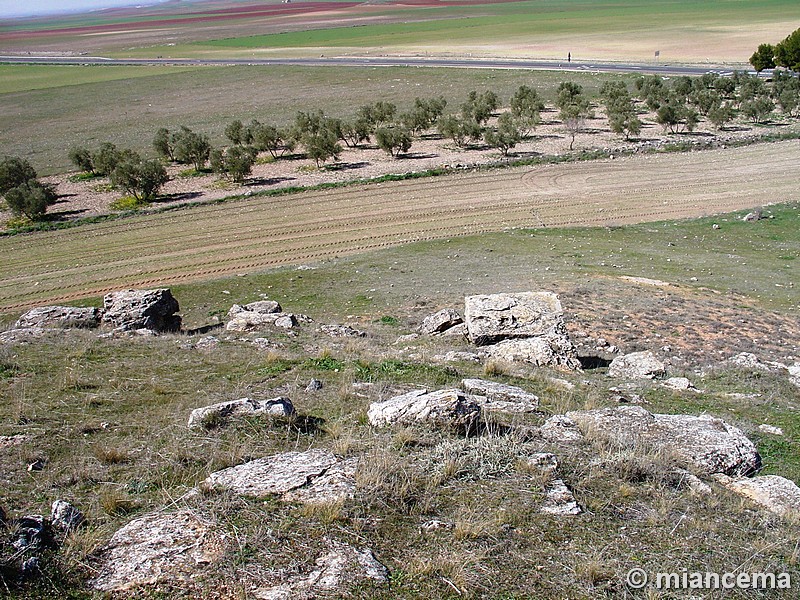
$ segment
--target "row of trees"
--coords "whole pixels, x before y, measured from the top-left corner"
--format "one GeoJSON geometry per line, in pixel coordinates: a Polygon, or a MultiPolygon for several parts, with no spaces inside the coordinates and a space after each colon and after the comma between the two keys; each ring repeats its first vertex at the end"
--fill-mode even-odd
{"type": "MultiPolygon", "coordinates": [[[[295,153],[298,147],[319,166],[339,156],[344,147],[355,148],[371,142],[393,156],[407,155],[415,139],[433,131],[462,148],[481,142],[507,155],[520,141],[531,135],[542,119],[545,103],[538,90],[522,84],[511,97],[508,110],[500,113],[493,127],[488,121],[500,111],[501,100],[493,91],[471,92],[455,111],[445,114],[447,103],[443,97],[416,100],[410,110],[400,113],[394,103],[381,101],[359,107],[352,119],[330,118],[321,111],[299,111],[290,126],[280,127],[254,120],[247,124],[235,119],[224,130],[230,145],[224,149],[213,149],[208,136],[183,126],[176,130],[158,129],[152,142],[159,160],[146,160],[135,151],[104,143],[94,150],[79,146],[70,150],[70,159],[79,169],[92,176],[108,176],[112,185],[142,203],[154,199],[168,178],[165,161],[189,165],[196,171],[210,170],[236,182],[243,182],[251,173],[259,154],[268,153],[272,161],[295,153]]],[[[640,103],[655,114],[655,120],[668,132],[693,131],[703,117],[720,130],[739,114],[757,123],[766,120],[778,106],[787,116],[800,117],[800,78],[776,71],[771,85],[757,76],[739,72],[728,78],[709,73],[701,77],[680,77],[669,80],[656,76],[638,77],[632,92],[622,81],[604,82],[599,94],[611,131],[628,139],[639,135],[642,127],[640,103]]],[[[27,161],[7,157],[0,167],[0,194],[14,213],[33,219],[40,218],[57,197],[52,186],[41,183],[27,161]]],[[[574,82],[562,82],[556,90],[555,108],[573,147],[576,136],[594,116],[594,106],[581,86],[574,82]]]]}
{"type": "Polygon", "coordinates": [[[775,45],[767,43],[761,44],[750,58],[750,63],[758,73],[765,69],[771,69],[777,67],[783,67],[795,72],[800,72],[800,29],[797,29],[783,40],[775,45]]]}

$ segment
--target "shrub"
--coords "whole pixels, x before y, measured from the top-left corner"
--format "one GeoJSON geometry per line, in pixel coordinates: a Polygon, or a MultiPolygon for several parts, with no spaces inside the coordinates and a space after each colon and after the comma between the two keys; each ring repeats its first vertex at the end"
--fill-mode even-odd
{"type": "Polygon", "coordinates": [[[162,185],[168,181],[168,175],[163,165],[158,160],[143,160],[137,155],[127,157],[119,163],[111,175],[111,180],[114,186],[133,196],[138,202],[147,202],[156,197],[162,185]]]}
{"type": "Polygon", "coordinates": [[[37,178],[37,173],[26,159],[22,159],[17,157],[10,157],[6,156],[0,164],[0,195],[4,195],[10,190],[28,182],[29,180],[37,178]]]}
{"type": "Polygon", "coordinates": [[[58,197],[52,185],[42,183],[35,179],[29,180],[5,192],[5,199],[9,208],[15,216],[24,216],[34,221],[41,219],[45,214],[48,207],[54,203],[58,197]]]}
{"type": "Polygon", "coordinates": [[[95,171],[91,153],[86,147],[73,147],[69,153],[69,160],[79,169],[84,172],[94,175],[95,171]]]}
{"type": "Polygon", "coordinates": [[[378,147],[392,156],[398,156],[399,154],[408,152],[412,144],[411,132],[403,128],[393,127],[380,127],[376,132],[376,140],[378,147]]]}

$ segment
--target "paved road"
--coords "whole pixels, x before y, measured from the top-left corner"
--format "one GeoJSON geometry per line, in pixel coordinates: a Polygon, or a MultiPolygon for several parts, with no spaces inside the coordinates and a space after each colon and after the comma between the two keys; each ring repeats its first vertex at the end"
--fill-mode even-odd
{"type": "Polygon", "coordinates": [[[268,65],[375,67],[390,67],[394,66],[505,69],[552,70],[579,72],[618,72],[623,73],[636,72],[646,74],[673,75],[700,75],[710,72],[730,74],[730,70],[713,69],[709,67],[660,64],[633,64],[593,62],[589,63],[548,61],[523,59],[477,58],[409,57],[360,57],[338,56],[311,58],[194,59],[190,58],[120,59],[91,56],[0,56],[0,63],[83,65],[179,65],[183,66],[268,65]]]}

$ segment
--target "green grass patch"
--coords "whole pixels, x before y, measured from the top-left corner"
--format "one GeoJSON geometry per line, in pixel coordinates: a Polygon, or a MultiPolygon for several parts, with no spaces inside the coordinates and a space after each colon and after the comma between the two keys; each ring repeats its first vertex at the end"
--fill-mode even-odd
{"type": "Polygon", "coordinates": [[[72,90],[61,92],[74,94],[87,93],[78,91],[78,86],[108,82],[123,81],[130,81],[153,76],[172,76],[178,73],[185,73],[195,71],[193,67],[149,66],[143,68],[138,66],[52,65],[0,65],[0,94],[6,94],[58,88],[72,88],[72,90]]]}
{"type": "Polygon", "coordinates": [[[112,202],[108,207],[112,210],[122,212],[136,211],[148,207],[149,203],[139,200],[132,196],[124,196],[112,202]]]}

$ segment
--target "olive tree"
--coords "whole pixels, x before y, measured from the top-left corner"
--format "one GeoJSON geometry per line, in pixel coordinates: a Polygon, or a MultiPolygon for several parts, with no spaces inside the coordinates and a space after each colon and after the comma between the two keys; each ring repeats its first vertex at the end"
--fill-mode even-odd
{"type": "Polygon", "coordinates": [[[124,158],[116,167],[111,174],[111,182],[117,188],[132,196],[138,202],[148,202],[156,197],[161,188],[169,179],[166,170],[161,162],[157,160],[144,160],[139,156],[133,153],[124,158]]]}
{"type": "Polygon", "coordinates": [[[496,129],[488,129],[484,135],[484,140],[488,146],[499,149],[505,157],[509,151],[517,145],[522,138],[521,128],[517,119],[510,113],[507,112],[500,115],[496,129]]]}
{"type": "Polygon", "coordinates": [[[402,127],[379,127],[376,132],[376,142],[379,148],[385,151],[390,155],[395,157],[408,152],[412,144],[412,137],[410,132],[406,129],[402,127]]]}

